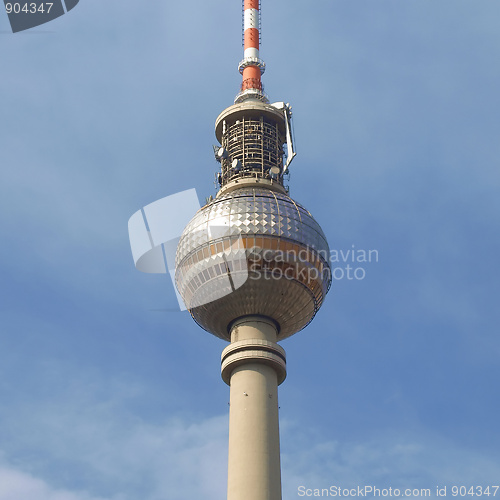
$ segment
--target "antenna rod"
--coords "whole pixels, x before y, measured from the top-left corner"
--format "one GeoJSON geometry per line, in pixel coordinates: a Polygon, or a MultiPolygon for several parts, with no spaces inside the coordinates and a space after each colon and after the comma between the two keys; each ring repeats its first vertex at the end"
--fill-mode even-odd
{"type": "Polygon", "coordinates": [[[265,70],[265,64],[259,57],[259,44],[260,34],[259,30],[260,22],[260,0],[244,0],[243,6],[244,32],[244,57],[239,66],[239,70],[242,75],[241,93],[244,94],[254,95],[255,97],[263,95],[263,88],[261,80],[261,76],[265,70]]]}

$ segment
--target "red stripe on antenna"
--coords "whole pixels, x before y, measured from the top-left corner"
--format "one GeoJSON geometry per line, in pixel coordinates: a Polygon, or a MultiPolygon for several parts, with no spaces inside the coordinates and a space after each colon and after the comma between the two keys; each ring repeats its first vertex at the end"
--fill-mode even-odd
{"type": "Polygon", "coordinates": [[[255,48],[259,49],[259,30],[255,28],[250,28],[244,31],[244,49],[251,48],[255,48]]]}
{"type": "Polygon", "coordinates": [[[247,66],[243,71],[242,90],[255,88],[256,89],[262,90],[261,76],[261,72],[259,67],[253,66],[247,66]]]}
{"type": "Polygon", "coordinates": [[[259,0],[244,0],[244,8],[245,10],[251,8],[259,10],[259,0]]]}

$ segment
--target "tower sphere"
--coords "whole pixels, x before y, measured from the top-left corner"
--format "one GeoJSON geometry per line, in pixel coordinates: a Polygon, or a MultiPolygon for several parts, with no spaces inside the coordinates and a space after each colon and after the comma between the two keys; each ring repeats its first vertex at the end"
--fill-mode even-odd
{"type": "Polygon", "coordinates": [[[278,341],[298,332],[310,322],[320,307],[331,283],[328,243],[319,225],[307,210],[288,196],[282,186],[265,184],[265,179],[240,179],[243,187],[232,187],[220,192],[217,198],[201,209],[187,225],[178,244],[176,258],[176,286],[194,320],[204,329],[225,340],[230,340],[231,324],[240,317],[255,315],[271,318],[277,326],[278,341]]]}

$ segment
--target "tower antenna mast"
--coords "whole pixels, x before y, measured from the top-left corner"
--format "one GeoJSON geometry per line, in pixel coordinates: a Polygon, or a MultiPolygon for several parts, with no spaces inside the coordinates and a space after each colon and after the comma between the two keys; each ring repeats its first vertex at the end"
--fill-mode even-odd
{"type": "Polygon", "coordinates": [[[260,58],[260,0],[243,0],[243,18],[244,58],[239,64],[238,68],[242,76],[241,91],[236,98],[235,102],[240,102],[248,98],[253,98],[268,102],[268,100],[263,91],[263,87],[261,77],[265,70],[265,64],[260,58]]]}

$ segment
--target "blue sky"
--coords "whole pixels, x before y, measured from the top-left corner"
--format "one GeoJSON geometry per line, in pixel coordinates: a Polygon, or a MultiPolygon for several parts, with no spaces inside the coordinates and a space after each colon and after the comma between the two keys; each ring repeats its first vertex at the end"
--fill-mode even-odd
{"type": "MultiPolygon", "coordinates": [[[[163,275],[144,275],[134,269],[127,233],[127,218],[149,202],[194,187],[202,198],[214,193],[213,123],[220,111],[231,104],[241,80],[236,68],[242,56],[240,2],[105,2],[82,0],[73,11],[50,23],[24,33],[10,34],[7,15],[0,16],[1,104],[0,263],[0,500],[179,500],[189,498],[219,499],[225,497],[229,390],[219,376],[220,353],[226,343],[199,329],[187,313],[180,313],[170,281],[163,275]]],[[[498,484],[500,468],[499,396],[500,364],[499,311],[500,133],[500,4],[495,0],[326,0],[307,3],[293,0],[263,2],[262,58],[268,63],[264,83],[271,100],[292,103],[298,156],[291,165],[290,194],[309,209],[323,227],[332,249],[377,249],[379,261],[365,264],[364,280],[336,280],[321,311],[307,329],[282,343],[288,357],[288,378],[280,388],[283,499],[298,498],[298,487],[327,488],[331,485],[425,488],[498,484]]]]}

